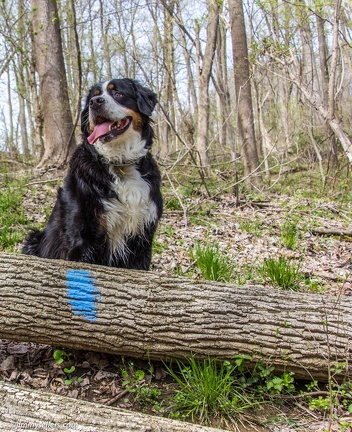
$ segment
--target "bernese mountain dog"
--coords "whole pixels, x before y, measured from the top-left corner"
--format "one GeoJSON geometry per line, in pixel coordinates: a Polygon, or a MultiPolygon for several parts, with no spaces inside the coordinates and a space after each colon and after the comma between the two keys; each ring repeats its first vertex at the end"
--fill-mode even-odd
{"type": "Polygon", "coordinates": [[[124,268],[148,270],[150,266],[153,236],[162,213],[162,196],[160,190],[161,176],[156,163],[149,151],[152,145],[153,133],[151,116],[157,103],[156,94],[133,79],[125,78],[99,83],[91,88],[81,115],[82,144],[77,147],[70,160],[68,171],[62,188],[58,190],[56,202],[46,227],[41,231],[35,230],[30,233],[25,241],[22,253],[46,258],[70,260],[124,268]]]}

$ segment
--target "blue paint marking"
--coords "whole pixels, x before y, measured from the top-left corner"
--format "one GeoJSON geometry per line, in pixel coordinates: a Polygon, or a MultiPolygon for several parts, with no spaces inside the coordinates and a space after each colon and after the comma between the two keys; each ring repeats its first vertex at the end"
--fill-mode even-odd
{"type": "Polygon", "coordinates": [[[85,320],[93,322],[97,321],[96,308],[97,303],[101,302],[101,297],[99,289],[97,288],[95,279],[91,277],[89,271],[85,270],[67,270],[67,280],[66,284],[68,287],[68,301],[72,308],[73,314],[82,316],[85,320]]]}

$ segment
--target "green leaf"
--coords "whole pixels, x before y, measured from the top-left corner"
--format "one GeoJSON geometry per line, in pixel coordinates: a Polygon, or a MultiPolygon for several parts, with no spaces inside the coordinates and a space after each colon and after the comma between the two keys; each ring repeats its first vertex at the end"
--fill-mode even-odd
{"type": "Polygon", "coordinates": [[[140,370],[137,370],[135,373],[135,375],[137,379],[138,380],[140,381],[144,379],[145,375],[144,371],[140,370]]]}
{"type": "Polygon", "coordinates": [[[70,368],[65,368],[63,369],[65,373],[70,374],[74,372],[75,370],[75,366],[71,366],[70,368]]]}
{"type": "Polygon", "coordinates": [[[56,363],[60,364],[64,361],[64,357],[67,357],[68,355],[68,354],[61,350],[55,350],[53,354],[53,357],[56,363]]]}

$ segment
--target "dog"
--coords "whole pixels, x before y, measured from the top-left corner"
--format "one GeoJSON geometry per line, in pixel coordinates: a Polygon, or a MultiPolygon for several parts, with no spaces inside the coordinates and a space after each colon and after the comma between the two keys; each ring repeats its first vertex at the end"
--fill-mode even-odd
{"type": "Polygon", "coordinates": [[[63,187],[59,188],[56,201],[47,225],[43,230],[35,230],[29,233],[23,245],[22,253],[45,258],[71,260],[115,267],[143,270],[149,270],[151,259],[153,237],[162,214],[161,175],[156,163],[150,152],[154,136],[151,117],[157,103],[156,94],[135,80],[128,78],[121,78],[97,84],[90,89],[81,116],[82,143],[75,150],[70,160],[67,174],[64,180],[63,187]]]}

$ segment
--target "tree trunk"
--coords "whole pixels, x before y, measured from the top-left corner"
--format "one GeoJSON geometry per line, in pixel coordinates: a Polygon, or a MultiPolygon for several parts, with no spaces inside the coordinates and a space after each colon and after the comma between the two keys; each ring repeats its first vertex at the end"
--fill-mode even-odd
{"type": "MultiPolygon", "coordinates": [[[[160,29],[158,29],[158,37],[162,50],[163,68],[161,98],[164,104],[164,109],[167,114],[167,118],[171,120],[174,125],[176,121],[174,109],[175,100],[174,96],[175,68],[175,63],[173,29],[173,17],[176,5],[175,0],[166,0],[162,2],[163,4],[163,25],[164,33],[163,40],[160,34],[160,29]]],[[[176,150],[171,145],[171,128],[169,122],[163,117],[160,139],[161,148],[160,155],[164,158],[170,154],[170,152],[176,150]]],[[[155,27],[157,28],[157,16],[154,16],[155,27]]]]}
{"type": "Polygon", "coordinates": [[[242,153],[244,168],[244,173],[247,178],[247,184],[256,186],[260,186],[262,180],[261,176],[257,171],[259,165],[259,161],[256,141],[255,136],[250,77],[247,41],[242,0],[229,0],[229,8],[233,51],[236,101],[238,112],[238,124],[240,141],[242,149],[242,153]]]}
{"type": "Polygon", "coordinates": [[[31,0],[33,12],[33,27],[36,65],[39,77],[41,104],[43,114],[44,132],[44,154],[39,164],[40,167],[51,166],[60,166],[65,162],[75,146],[74,129],[69,103],[65,70],[59,21],[56,1],[52,0],[48,1],[44,0],[31,0]]]}
{"type": "MultiPolygon", "coordinates": [[[[25,80],[24,53],[19,51],[17,54],[17,64],[18,66],[15,74],[17,87],[19,108],[19,123],[21,138],[21,148],[24,159],[27,163],[30,155],[29,152],[28,137],[26,121],[26,109],[25,102],[28,97],[26,89],[25,80]]],[[[18,3],[19,28],[18,30],[21,35],[25,34],[26,29],[24,19],[24,11],[25,9],[23,0],[19,0],[18,3]]]]}
{"type": "MultiPolygon", "coordinates": [[[[32,105],[31,108],[33,112],[32,129],[33,148],[32,151],[35,161],[38,162],[41,158],[44,152],[43,133],[43,119],[42,110],[40,104],[40,99],[37,88],[37,84],[36,69],[34,61],[35,61],[34,56],[32,56],[32,60],[29,66],[29,77],[31,97],[31,101],[32,105]]],[[[31,46],[33,50],[34,45],[33,38],[35,37],[31,34],[31,46]]]]}
{"type": "Polygon", "coordinates": [[[106,24],[104,21],[104,4],[102,0],[99,0],[100,18],[100,28],[102,36],[103,50],[103,57],[105,65],[106,71],[106,75],[109,80],[113,78],[114,77],[112,72],[111,61],[111,55],[108,38],[108,30],[110,26],[110,23],[106,24]]]}
{"type": "Polygon", "coordinates": [[[227,46],[226,39],[227,39],[225,23],[221,20],[219,24],[217,46],[218,44],[217,52],[216,75],[216,88],[219,99],[219,106],[220,122],[219,129],[220,135],[219,140],[223,154],[227,146],[228,148],[229,146],[234,162],[235,169],[237,167],[235,141],[236,131],[234,127],[235,122],[233,105],[231,103],[229,84],[227,58],[227,46]]]}
{"type": "Polygon", "coordinates": [[[349,299],[316,294],[298,293],[255,286],[237,286],[205,281],[163,276],[150,272],[140,272],[65,261],[40,259],[30,256],[1,253],[0,258],[0,338],[28,342],[34,342],[79,349],[96,351],[149,359],[162,359],[212,356],[220,360],[231,359],[235,354],[252,355],[252,365],[259,360],[275,365],[279,371],[284,369],[295,372],[297,377],[327,380],[329,367],[338,362],[352,362],[351,337],[352,316],[349,299]]]}
{"type": "MultiPolygon", "coordinates": [[[[331,60],[331,64],[329,76],[328,101],[328,113],[330,122],[335,120],[336,104],[336,84],[335,86],[337,68],[337,64],[339,60],[340,43],[339,40],[339,26],[341,11],[341,0],[337,0],[335,3],[335,14],[333,24],[333,42],[331,60]]],[[[330,140],[331,157],[333,166],[337,167],[338,161],[338,154],[337,141],[335,137],[331,137],[330,140]]]]}
{"type": "MultiPolygon", "coordinates": [[[[8,150],[12,159],[15,159],[17,154],[19,153],[18,149],[16,146],[15,132],[13,119],[14,117],[13,111],[13,107],[12,103],[9,103],[9,117],[8,128],[6,136],[6,141],[8,145],[8,150]]],[[[12,101],[11,86],[10,68],[6,70],[8,84],[7,85],[7,96],[9,101],[12,101]]]]}
{"type": "MultiPolygon", "coordinates": [[[[196,145],[199,153],[202,166],[209,167],[210,159],[209,161],[208,143],[210,106],[209,101],[209,83],[211,75],[216,46],[218,24],[219,22],[220,2],[212,0],[209,0],[208,5],[207,41],[204,54],[198,76],[199,91],[198,104],[197,133],[197,140],[196,145]]],[[[200,51],[197,55],[200,56],[200,51]]]]}
{"type": "MultiPolygon", "coordinates": [[[[328,106],[329,102],[329,80],[328,57],[328,50],[325,36],[325,32],[323,14],[323,8],[321,4],[317,1],[315,1],[315,5],[317,9],[316,20],[319,48],[320,73],[321,81],[321,90],[322,98],[324,105],[328,106]]],[[[337,141],[335,136],[327,124],[326,126],[326,131],[329,136],[330,134],[330,145],[331,159],[332,165],[337,166],[338,162],[337,145],[337,141]]]]}
{"type": "Polygon", "coordinates": [[[328,104],[329,86],[329,81],[328,58],[328,53],[325,35],[324,20],[322,16],[323,10],[322,6],[315,0],[315,5],[317,8],[316,20],[319,48],[320,75],[321,79],[321,88],[323,96],[324,103],[328,104]]]}
{"type": "Polygon", "coordinates": [[[163,431],[182,432],[215,432],[220,430],[168,419],[110,407],[99,404],[84,401],[16,386],[11,384],[0,382],[0,429],[8,432],[27,431],[51,431],[62,430],[82,432],[113,432],[117,431],[128,432],[159,432],[163,431]]]}

